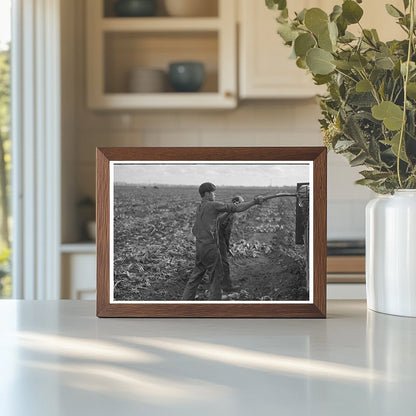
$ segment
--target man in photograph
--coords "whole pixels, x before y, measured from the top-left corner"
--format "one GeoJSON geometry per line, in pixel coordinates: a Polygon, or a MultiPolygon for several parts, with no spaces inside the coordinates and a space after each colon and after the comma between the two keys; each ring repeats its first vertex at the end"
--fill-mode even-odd
{"type": "Polygon", "coordinates": [[[209,279],[209,300],[221,300],[222,293],[221,288],[221,284],[223,276],[223,269],[219,245],[219,240],[217,231],[218,217],[223,213],[228,213],[243,212],[256,205],[262,204],[264,197],[257,197],[252,201],[238,204],[230,203],[224,203],[215,201],[215,193],[216,189],[215,185],[209,182],[205,182],[199,186],[199,193],[202,199],[200,204],[197,209],[196,218],[192,231],[196,239],[196,256],[194,269],[186,285],[183,295],[183,300],[195,300],[197,289],[207,271],[209,279]]]}
{"type": "MultiPolygon", "coordinates": [[[[230,241],[232,230],[234,224],[235,218],[235,213],[223,213],[218,218],[217,225],[218,239],[221,258],[223,270],[222,289],[225,292],[232,292],[234,288],[233,287],[230,275],[230,267],[229,263],[228,256],[230,252],[230,241]]],[[[238,205],[244,202],[243,196],[237,195],[232,198],[232,204],[238,205]]]]}

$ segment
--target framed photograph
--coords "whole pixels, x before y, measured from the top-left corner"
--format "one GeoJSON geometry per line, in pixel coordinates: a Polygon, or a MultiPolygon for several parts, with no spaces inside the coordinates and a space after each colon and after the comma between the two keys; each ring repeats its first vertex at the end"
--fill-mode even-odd
{"type": "Polygon", "coordinates": [[[326,312],[326,149],[321,147],[168,148],[97,148],[97,317],[164,317],[325,318],[326,312]]]}

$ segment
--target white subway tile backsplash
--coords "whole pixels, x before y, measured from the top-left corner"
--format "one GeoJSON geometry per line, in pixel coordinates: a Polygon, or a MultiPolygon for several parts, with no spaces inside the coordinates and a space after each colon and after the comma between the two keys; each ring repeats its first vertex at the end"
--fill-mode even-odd
{"type": "Polygon", "coordinates": [[[166,111],[161,110],[157,111],[145,111],[135,114],[132,118],[132,130],[145,130],[157,128],[164,129],[169,129],[176,130],[180,128],[180,112],[176,111],[166,111]]]}
{"type": "Polygon", "coordinates": [[[284,129],[276,128],[277,129],[261,130],[256,130],[255,135],[256,142],[269,143],[266,145],[275,146],[322,146],[322,139],[320,133],[311,131],[303,130],[284,129]]]}
{"type": "Polygon", "coordinates": [[[228,147],[226,146],[235,147],[256,146],[258,145],[255,139],[255,129],[234,129],[232,130],[223,131],[219,130],[208,130],[200,132],[200,140],[201,146],[221,146],[228,147]]]}
{"type": "Polygon", "coordinates": [[[195,130],[197,131],[209,129],[214,129],[223,131],[226,127],[226,112],[222,111],[182,111],[178,113],[179,127],[180,130],[195,130]]]}
{"type": "Polygon", "coordinates": [[[143,137],[142,145],[149,147],[155,146],[166,147],[196,147],[200,145],[199,133],[196,131],[163,130],[149,130],[144,132],[143,137]]]}
{"type": "Polygon", "coordinates": [[[296,104],[294,107],[294,113],[291,117],[295,119],[296,128],[303,129],[311,129],[315,131],[320,131],[320,125],[318,121],[322,116],[320,113],[320,108],[317,99],[313,98],[306,101],[298,100],[297,99],[296,104]]]}
{"type": "Polygon", "coordinates": [[[85,130],[110,131],[108,130],[117,131],[126,131],[133,128],[133,115],[130,113],[111,113],[105,112],[89,111],[78,109],[76,113],[76,128],[80,130],[85,130]]]}

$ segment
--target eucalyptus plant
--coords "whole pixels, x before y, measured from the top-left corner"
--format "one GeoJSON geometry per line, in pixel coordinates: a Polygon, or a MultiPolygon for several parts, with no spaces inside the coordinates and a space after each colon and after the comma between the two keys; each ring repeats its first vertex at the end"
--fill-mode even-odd
{"type": "Polygon", "coordinates": [[[278,11],[278,33],[286,44],[292,48],[292,55],[296,60],[296,65],[310,72],[315,83],[319,85],[326,84],[327,94],[319,98],[323,117],[320,121],[325,145],[334,151],[347,157],[351,166],[365,166],[358,184],[365,185],[380,194],[390,193],[399,188],[416,189],[416,84],[414,0],[403,0],[403,7],[400,9],[390,4],[383,6],[404,32],[404,39],[382,42],[375,29],[362,28],[360,21],[364,13],[361,6],[362,0],[344,0],[340,5],[335,5],[329,14],[319,8],[303,9],[290,18],[286,0],[266,0],[267,7],[278,11]],[[358,37],[347,29],[356,24],[358,37]]]}

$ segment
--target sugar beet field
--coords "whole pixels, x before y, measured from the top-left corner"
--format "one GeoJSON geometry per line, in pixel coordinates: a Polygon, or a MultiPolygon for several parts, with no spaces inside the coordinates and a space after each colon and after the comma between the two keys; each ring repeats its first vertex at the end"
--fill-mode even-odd
{"type": "MultiPolygon", "coordinates": [[[[193,269],[195,254],[195,239],[191,232],[197,206],[201,200],[196,187],[177,186],[173,187],[151,186],[116,185],[114,189],[114,300],[119,301],[145,301],[180,300],[186,283],[193,269]]],[[[276,198],[242,213],[237,214],[231,237],[231,253],[230,259],[231,277],[236,290],[223,296],[223,300],[270,301],[307,300],[309,296],[306,283],[304,246],[295,244],[295,198],[276,198]]],[[[254,196],[282,192],[296,192],[295,188],[274,188],[232,187],[217,189],[216,201],[230,202],[232,197],[237,194],[242,195],[246,201],[251,200],[254,196]]],[[[206,277],[198,291],[197,300],[207,300],[208,281],[206,277]]]]}

